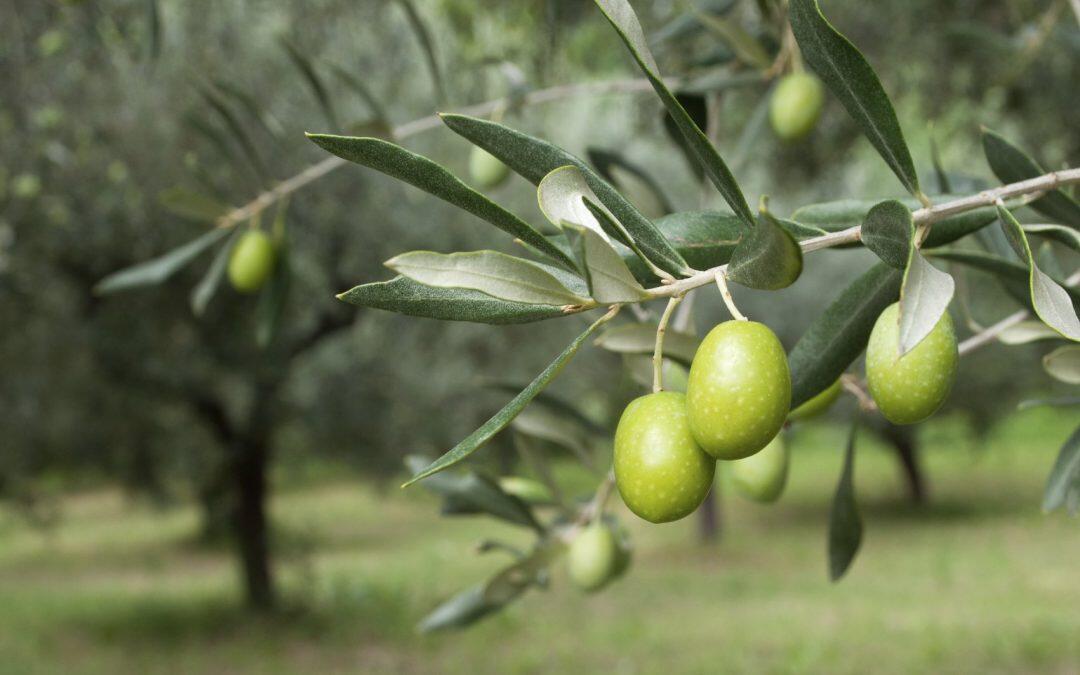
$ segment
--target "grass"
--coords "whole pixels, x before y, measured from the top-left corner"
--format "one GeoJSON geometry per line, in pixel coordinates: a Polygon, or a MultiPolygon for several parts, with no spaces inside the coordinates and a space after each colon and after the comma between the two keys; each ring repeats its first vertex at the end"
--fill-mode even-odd
{"type": "Polygon", "coordinates": [[[129,503],[113,490],[74,495],[62,501],[63,520],[53,531],[35,531],[9,513],[0,513],[0,673],[218,673],[529,672],[712,673],[718,672],[949,673],[1080,672],[1080,532],[1074,519],[1039,513],[1042,484],[1056,450],[1074,420],[1059,412],[1035,410],[1003,421],[986,445],[976,446],[956,419],[933,423],[923,433],[934,502],[921,510],[906,504],[893,458],[865,436],[857,460],[857,486],[866,527],[863,548],[848,577],[836,586],[826,582],[824,543],[829,500],[837,477],[845,429],[824,425],[807,427],[795,436],[792,480],[782,501],[769,509],[724,495],[724,540],[713,548],[695,544],[692,520],[657,528],[627,516],[638,549],[630,575],[601,594],[587,597],[568,588],[559,570],[550,592],[532,592],[508,611],[465,632],[418,637],[413,625],[438,601],[501,565],[499,554],[476,555],[471,546],[490,535],[525,544],[526,534],[479,518],[440,519],[436,502],[419,491],[377,490],[345,479],[280,489],[272,508],[285,545],[278,568],[290,607],[274,617],[254,618],[241,611],[232,561],[226,552],[193,546],[198,517],[190,507],[161,511],[129,503]]]}

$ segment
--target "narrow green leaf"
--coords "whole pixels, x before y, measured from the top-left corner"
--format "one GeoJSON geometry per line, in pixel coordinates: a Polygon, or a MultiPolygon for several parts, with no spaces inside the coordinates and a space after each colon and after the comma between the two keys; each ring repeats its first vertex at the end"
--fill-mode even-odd
{"type": "Polygon", "coordinates": [[[927,337],[947,310],[955,291],[955,283],[951,275],[937,269],[930,264],[917,248],[912,245],[908,263],[902,283],[900,302],[899,353],[902,357],[927,337]]]}
{"type": "Polygon", "coordinates": [[[875,72],[857,48],[834,28],[824,17],[816,0],[791,0],[789,7],[789,19],[797,42],[807,63],[814,69],[860,127],[863,132],[909,192],[917,197],[920,193],[918,176],[893,107],[875,72]]]}
{"type": "Polygon", "coordinates": [[[232,248],[236,241],[246,230],[242,227],[235,227],[229,239],[215,256],[205,274],[193,290],[190,297],[190,304],[194,315],[198,317],[202,316],[214,294],[224,278],[232,248]]]}
{"type": "MultiPolygon", "coordinates": [[[[939,249],[927,253],[932,257],[954,262],[996,276],[1012,297],[1029,309],[1033,309],[1030,282],[1031,273],[1029,267],[1009,259],[979,251],[951,249],[939,249]]],[[[1080,291],[1072,287],[1062,286],[1074,304],[1080,303],[1080,291]]],[[[993,231],[1000,235],[1000,230],[993,231]]]]}
{"type": "Polygon", "coordinates": [[[997,335],[997,339],[1005,345],[1019,345],[1047,339],[1060,339],[1059,333],[1040,321],[1024,321],[1007,328],[997,335]]]}
{"type": "Polygon", "coordinates": [[[286,52],[294,66],[298,69],[310,88],[321,108],[328,124],[333,129],[339,129],[340,125],[328,91],[310,58],[288,39],[281,37],[280,44],[286,52]]]}
{"type": "Polygon", "coordinates": [[[576,295],[548,271],[533,262],[494,251],[483,251],[447,254],[425,251],[414,251],[394,257],[384,264],[392,270],[425,285],[446,288],[462,288],[480,291],[499,299],[533,304],[552,305],[587,305],[587,299],[576,295]]]}
{"type": "Polygon", "coordinates": [[[330,64],[331,69],[335,76],[362,98],[369,109],[374,118],[388,124],[390,118],[385,108],[364,81],[343,67],[337,64],[330,64]]]}
{"type": "Polygon", "coordinates": [[[1023,230],[1028,234],[1033,234],[1051,239],[1060,243],[1070,248],[1075,251],[1080,251],[1080,232],[1065,226],[1053,224],[1023,224],[1023,230]]]}
{"type": "Polygon", "coordinates": [[[99,296],[133,288],[161,284],[227,235],[230,230],[216,228],[185,244],[161,256],[114,273],[106,277],[94,286],[94,293],[99,296]]]}
{"type": "Polygon", "coordinates": [[[479,291],[456,288],[440,288],[424,285],[407,278],[399,276],[390,281],[359,285],[337,297],[354,305],[379,309],[407,315],[442,320],[463,321],[496,325],[528,323],[567,315],[561,306],[520,303],[500,300],[479,291]]]}
{"type": "Polygon", "coordinates": [[[754,226],[754,217],[736,180],[718,152],[701,129],[695,123],[663,81],[654,58],[650,51],[641,26],[633,9],[627,0],[594,0],[616,30],[639,65],[711,180],[734,211],[751,230],[754,226]]]}
{"type": "Polygon", "coordinates": [[[1080,384],[1080,346],[1074,345],[1068,345],[1059,348],[1044,356],[1043,365],[1046,372],[1056,379],[1069,384],[1080,384]]]}
{"type": "Polygon", "coordinates": [[[418,632],[425,634],[442,630],[465,627],[482,619],[492,613],[498,611],[501,607],[487,603],[484,597],[485,583],[480,583],[470,587],[447,600],[437,607],[422,620],[417,627],[418,632]]]}
{"type": "Polygon", "coordinates": [[[628,195],[629,199],[649,218],[660,218],[675,211],[673,204],[660,185],[644,168],[628,160],[618,152],[591,147],[586,149],[586,156],[603,178],[628,195]]]}
{"type": "Polygon", "coordinates": [[[562,415],[542,406],[530,405],[523,410],[514,420],[511,425],[515,432],[532,438],[551,442],[572,452],[587,466],[591,466],[595,463],[593,458],[588,431],[562,415]]]}
{"type": "MultiPolygon", "coordinates": [[[[999,134],[984,127],[982,131],[983,149],[992,171],[1002,183],[1013,183],[1037,177],[1047,173],[1034,159],[999,134]]],[[[1080,229],[1080,203],[1061,190],[1052,190],[1042,197],[1031,203],[1030,207],[1060,222],[1080,229]]]]}
{"type": "Polygon", "coordinates": [[[1075,341],[1080,341],[1080,320],[1067,291],[1039,268],[1036,263],[1022,227],[1009,210],[999,205],[998,211],[1003,230],[1009,242],[1017,253],[1029,265],[1031,302],[1035,312],[1043,322],[1069,339],[1075,341]]]}
{"type": "Polygon", "coordinates": [[[213,222],[231,210],[230,206],[212,197],[178,186],[163,190],[158,196],[158,201],[166,209],[176,215],[198,222],[213,222]]]}
{"type": "Polygon", "coordinates": [[[910,258],[915,230],[911,211],[901,202],[894,200],[888,200],[875,205],[871,208],[862,224],[861,237],[863,244],[884,262],[898,269],[906,269],[910,258]]]}
{"type": "Polygon", "coordinates": [[[1067,503],[1071,495],[1075,495],[1080,489],[1080,427],[1077,427],[1061,448],[1048,478],[1044,493],[1042,509],[1047,512],[1053,511],[1067,503]]]}
{"type": "Polygon", "coordinates": [[[841,476],[835,493],[830,512],[828,543],[829,572],[831,581],[836,582],[846,574],[858,551],[862,542],[863,526],[857,507],[854,484],[855,447],[858,428],[858,418],[852,424],[847,442],[841,476]]]}
{"type": "Polygon", "coordinates": [[[605,304],[639,302],[649,297],[644,288],[638,283],[621,257],[612,247],[610,242],[602,238],[600,233],[588,228],[580,228],[579,248],[586,272],[589,291],[592,298],[600,304],[605,304]]]}
{"type": "Polygon", "coordinates": [[[772,58],[756,38],[747,32],[735,21],[698,11],[696,15],[698,19],[707,30],[716,36],[735,53],[742,62],[758,69],[767,69],[772,62],[772,58]]]}
{"type": "Polygon", "coordinates": [[[405,487],[447,468],[465,459],[503,429],[556,377],[575,355],[585,341],[614,314],[609,312],[594,323],[573,341],[561,354],[522,391],[497,413],[469,436],[425,469],[417,473],[402,486],[405,487]]]}
{"type": "Polygon", "coordinates": [[[438,101],[443,102],[447,101],[447,93],[442,72],[432,36],[425,23],[411,0],[399,0],[400,3],[424,53],[425,58],[436,92],[438,101]]]}
{"type": "MultiPolygon", "coordinates": [[[[543,407],[564,419],[565,423],[569,423],[580,427],[590,434],[610,434],[610,429],[606,428],[582,413],[578,406],[548,391],[542,391],[536,397],[530,407],[543,407]]],[[[521,382],[499,380],[485,382],[484,386],[495,388],[511,394],[517,394],[528,386],[528,382],[521,382]]]]}
{"type": "MultiPolygon", "coordinates": [[[[606,330],[593,343],[608,351],[624,354],[650,354],[654,353],[657,325],[645,323],[629,323],[606,330]]],[[[665,334],[664,345],[664,356],[686,366],[690,365],[701,339],[693,335],[669,329],[665,334]]]]}
{"type": "Polygon", "coordinates": [[[498,158],[523,177],[537,186],[552,170],[568,165],[576,166],[583,174],[588,184],[599,200],[623,226],[638,246],[657,265],[674,276],[690,272],[688,265],[654,225],[629,202],[579,158],[553,145],[491,121],[460,115],[443,114],[441,119],[452,130],[498,158]]]}
{"type": "Polygon", "coordinates": [[[439,164],[387,141],[375,138],[350,137],[308,134],[309,138],[322,148],[344,159],[376,170],[410,184],[461,208],[525,242],[537,250],[570,269],[574,268],[573,261],[530,225],[468,186],[439,164]]]}
{"type": "MultiPolygon", "coordinates": [[[[586,206],[585,199],[599,201],[589,186],[583,173],[574,165],[567,165],[553,170],[542,179],[537,187],[537,198],[540,209],[549,222],[561,229],[567,224],[579,228],[585,228],[595,232],[604,242],[610,242],[610,238],[598,219],[586,206]]],[[[623,231],[623,237],[630,238],[623,231]]],[[[605,208],[600,204],[600,210],[605,208]]]]}
{"type": "Polygon", "coordinates": [[[776,290],[788,287],[796,281],[801,274],[803,261],[801,248],[792,235],[784,229],[776,219],[763,210],[759,217],[757,227],[745,237],[735,249],[728,264],[727,277],[731,280],[747,287],[764,290],[776,290]]]}
{"type": "Polygon", "coordinates": [[[951,184],[941,158],[939,149],[933,129],[932,123],[929,130],[929,139],[931,159],[933,165],[938,188],[938,192],[947,193],[951,192],[951,184]]]}
{"type": "MultiPolygon", "coordinates": [[[[423,487],[445,498],[448,504],[453,507],[452,511],[444,508],[444,513],[463,514],[485,513],[508,522],[541,531],[542,527],[533,515],[531,508],[517,497],[505,493],[496,482],[485,476],[472,471],[446,472],[431,477],[423,483],[423,487]]],[[[420,471],[431,462],[426,458],[413,455],[406,458],[406,465],[411,474],[420,471]]]]}
{"type": "Polygon", "coordinates": [[[793,348],[788,358],[792,376],[792,409],[833,384],[864,349],[874,324],[882,311],[898,299],[902,273],[880,262],[849,285],[827,309],[817,317],[793,348]]]}

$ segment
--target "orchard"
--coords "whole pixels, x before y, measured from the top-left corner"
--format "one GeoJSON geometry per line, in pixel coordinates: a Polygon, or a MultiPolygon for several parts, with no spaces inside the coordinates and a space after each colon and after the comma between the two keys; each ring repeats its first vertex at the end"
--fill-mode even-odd
{"type": "MultiPolygon", "coordinates": [[[[1004,514],[1038,511],[1042,523],[1080,512],[1080,169],[1075,166],[1079,5],[1068,0],[883,8],[829,0],[396,0],[368,7],[337,1],[203,10],[158,0],[112,14],[93,2],[0,12],[11,101],[79,91],[65,104],[0,106],[0,135],[16,150],[0,169],[0,312],[18,330],[0,340],[0,357],[23,367],[0,411],[13,452],[0,452],[0,497],[36,527],[57,527],[69,512],[85,527],[43,543],[9,524],[0,510],[0,591],[25,592],[55,567],[81,584],[101,536],[123,570],[100,575],[110,583],[137,578],[146,560],[170,571],[168,584],[136,580],[160,594],[173,587],[172,564],[153,551],[154,538],[194,530],[171,554],[183,558],[184,611],[214,622],[214,641],[231,633],[213,595],[221,584],[198,576],[225,555],[237,570],[258,653],[273,656],[275,669],[651,671],[670,658],[673,671],[852,670],[888,662],[876,636],[864,655],[838,666],[851,650],[822,636],[859,627],[895,638],[906,659],[892,668],[991,669],[995,651],[987,646],[1024,623],[1030,643],[1003,642],[1002,670],[1072,672],[1074,577],[1057,567],[1074,549],[1053,529],[1027,560],[1001,542],[1019,547],[1039,528],[1004,514]],[[983,651],[967,657],[959,644],[967,633],[911,619],[917,596],[988,619],[983,651]],[[970,569],[994,560],[994,574],[1016,577],[1032,604],[1014,614],[970,569]],[[155,513],[114,530],[92,519],[111,508],[114,483],[155,513]],[[371,643],[322,659],[316,640],[337,640],[329,615],[362,623],[371,643]],[[941,466],[998,472],[954,494],[936,490],[941,466]],[[178,35],[221,42],[213,58],[183,53],[178,35]],[[898,470],[902,507],[887,500],[885,465],[898,470]],[[724,658],[705,661],[698,633],[716,635],[724,658]],[[912,531],[944,532],[937,548],[912,548],[912,531]],[[1007,436],[1018,410],[1050,419],[1007,436]],[[707,598],[723,597],[724,621],[702,623],[707,598]],[[1039,474],[1041,499],[1012,480],[1022,469],[1039,474]],[[260,630],[305,631],[303,649],[260,630]],[[844,587],[875,574],[886,595],[844,587]],[[814,536],[818,559],[809,561],[801,537],[814,536]],[[985,518],[963,502],[978,489],[985,518]]],[[[54,641],[33,601],[12,602],[12,625],[29,627],[0,647],[17,669],[37,661],[37,646],[97,640],[60,633],[54,641]]],[[[146,671],[266,672],[271,660],[145,658],[146,671]]],[[[195,644],[180,612],[131,625],[195,644]]],[[[57,625],[94,626],[98,595],[57,625]]]]}

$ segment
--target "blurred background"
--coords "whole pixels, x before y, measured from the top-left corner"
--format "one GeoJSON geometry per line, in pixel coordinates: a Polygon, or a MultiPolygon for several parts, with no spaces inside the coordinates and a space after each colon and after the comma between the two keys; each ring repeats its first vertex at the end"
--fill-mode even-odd
{"type": "MultiPolygon", "coordinates": [[[[1038,510],[1045,476],[1076,420],[1076,408],[1016,408],[1020,401],[1063,394],[1039,366],[1044,347],[991,345],[963,359],[957,387],[943,412],[918,429],[866,428],[856,473],[867,538],[850,574],[836,586],[826,580],[825,532],[851,404],[793,432],[790,490],[772,509],[738,501],[721,478],[704,514],[671,525],[647,526],[619,506],[636,544],[629,576],[595,597],[574,592],[556,571],[551,587],[464,631],[419,636],[415,625],[439,602],[498,568],[497,554],[475,553],[483,538],[523,541],[525,533],[480,517],[440,519],[438,500],[418,487],[400,491],[406,454],[440,455],[480,424],[511,395],[491,381],[528,382],[583,328],[579,318],[512,327],[440,322],[352,308],[333,297],[350,286],[392,277],[381,263],[404,250],[513,249],[488,225],[418,190],[356,166],[341,167],[293,194],[287,208],[292,276],[277,334],[268,347],[257,345],[258,301],[222,288],[196,318],[189,299],[211,259],[197,261],[157,287],[100,297],[92,287],[110,273],[169,251],[204,233],[218,203],[240,206],[327,156],[303,132],[366,132],[501,97],[569,83],[633,80],[640,75],[594,4],[577,0],[232,0],[3,0],[0,11],[0,671],[16,673],[537,672],[1080,672],[1080,539],[1075,520],[1038,510]]],[[[1080,29],[1066,0],[916,0],[882,3],[827,0],[823,11],[866,54],[893,100],[917,165],[932,185],[931,135],[957,193],[993,183],[979,144],[979,124],[1003,132],[1050,168],[1075,165],[1080,154],[1080,29]]],[[[777,215],[816,201],[897,196],[901,188],[835,100],[807,140],[782,145],[761,122],[768,83],[716,84],[752,70],[753,53],[695,12],[739,26],[770,54],[776,47],[758,28],[769,1],[634,2],[664,73],[698,83],[688,105],[713,105],[716,136],[752,204],[765,193],[777,215]]],[[[617,151],[656,178],[676,210],[720,206],[667,133],[660,104],[650,92],[584,92],[508,111],[504,122],[584,156],[589,149],[617,151]]],[[[829,251],[809,257],[803,278],[781,293],[734,290],[744,312],[774,328],[788,348],[835,294],[873,262],[863,251],[829,251]]],[[[601,429],[610,429],[626,401],[642,391],[612,354],[588,347],[551,389],[601,429]]],[[[957,325],[990,324],[1018,308],[990,277],[958,272],[957,325]]],[[[402,143],[466,176],[469,143],[436,125],[402,143]]],[[[531,223],[543,224],[532,185],[515,176],[489,195],[531,223]]],[[[569,492],[593,490],[596,479],[566,452],[552,450],[556,473],[569,492]]],[[[493,472],[530,474],[501,438],[473,462],[493,472]]],[[[700,293],[694,310],[699,331],[727,317],[717,293],[700,293]]],[[[602,435],[588,450],[605,466],[610,450],[602,435]]],[[[627,184],[627,196],[648,211],[650,195],[627,184]]]]}

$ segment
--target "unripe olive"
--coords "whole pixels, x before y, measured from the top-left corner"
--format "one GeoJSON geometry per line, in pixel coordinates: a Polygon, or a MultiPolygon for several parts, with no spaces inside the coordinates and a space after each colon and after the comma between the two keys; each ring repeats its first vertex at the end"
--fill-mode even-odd
{"type": "Polygon", "coordinates": [[[676,392],[659,392],[637,398],[628,405],[620,419],[615,435],[614,450],[614,468],[617,486],[624,503],[638,516],[653,523],[662,523],[677,520],[691,513],[701,504],[712,485],[715,472],[715,461],[698,446],[689,429],[684,395],[676,392]]]}
{"type": "Polygon", "coordinates": [[[594,522],[580,531],[570,545],[567,556],[567,565],[570,580],[573,584],[586,591],[596,591],[611,580],[617,567],[617,560],[619,555],[617,541],[609,526],[601,522],[594,522]]]}
{"type": "Polygon", "coordinates": [[[782,493],[787,481],[789,462],[789,451],[782,435],[780,433],[761,451],[749,457],[731,462],[731,472],[734,485],[740,494],[750,499],[761,502],[774,502],[782,493]]]}
{"type": "Polygon", "coordinates": [[[827,411],[838,398],[842,390],[841,382],[838,378],[834,383],[824,390],[797,407],[789,413],[788,418],[790,420],[804,421],[818,416],[827,411]]]}
{"type": "Polygon", "coordinates": [[[927,336],[903,357],[899,357],[899,304],[895,303],[883,311],[876,322],[870,336],[866,354],[866,371],[869,390],[881,413],[893,424],[912,424],[930,417],[941,405],[947,397],[954,381],[959,358],[952,318],[946,312],[927,336]]]}
{"type": "Polygon", "coordinates": [[[272,273],[275,263],[276,254],[274,245],[270,237],[261,230],[250,230],[242,235],[233,248],[228,265],[228,276],[233,287],[241,293],[254,293],[260,289],[272,273]]]}
{"type": "Polygon", "coordinates": [[[498,483],[503,492],[516,497],[529,504],[550,504],[553,499],[551,492],[546,486],[536,480],[515,476],[507,476],[499,479],[498,483]]]}
{"type": "Polygon", "coordinates": [[[781,79],[772,95],[769,111],[771,124],[778,137],[785,141],[794,141],[802,138],[812,131],[822,111],[824,102],[824,89],[822,83],[814,76],[804,72],[790,74],[781,79]]]}
{"type": "Polygon", "coordinates": [[[508,166],[491,154],[479,147],[474,146],[469,157],[469,166],[472,182],[482,189],[492,189],[503,183],[510,176],[510,170],[508,166]]]}
{"type": "Polygon", "coordinates": [[[789,412],[791,396],[791,379],[785,351],[775,334],[766,326],[756,322],[732,320],[719,324],[703,340],[696,353],[691,366],[687,392],[687,410],[690,429],[701,448],[717,459],[733,460],[749,456],[764,448],[779,432],[789,412]]]}

